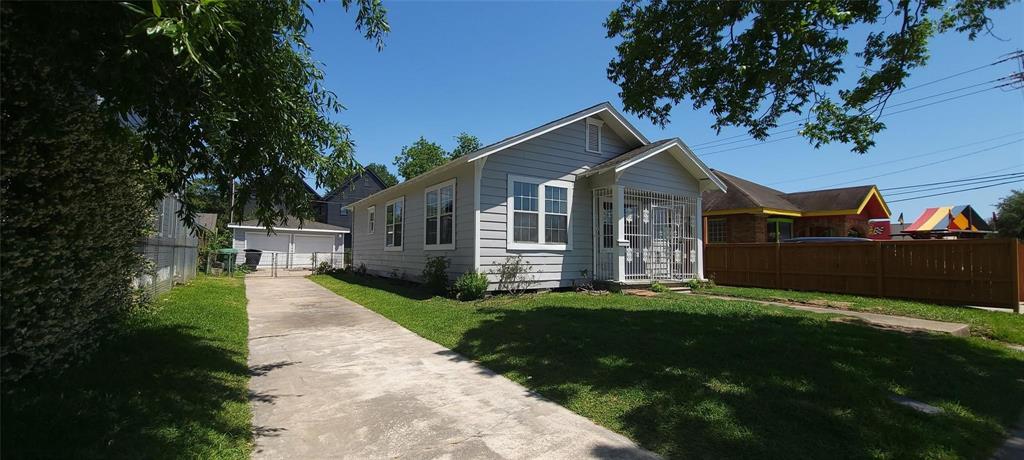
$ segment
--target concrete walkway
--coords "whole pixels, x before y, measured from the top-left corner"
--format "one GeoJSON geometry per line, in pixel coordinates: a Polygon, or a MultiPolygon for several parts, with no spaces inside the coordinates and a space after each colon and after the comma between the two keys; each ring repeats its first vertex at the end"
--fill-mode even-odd
{"type": "Polygon", "coordinates": [[[915,318],[880,314],[833,308],[818,307],[794,303],[779,302],[749,299],[738,297],[703,294],[690,294],[711,298],[725,300],[750,302],[765,305],[778,306],[817,313],[832,314],[859,319],[869,324],[882,327],[906,330],[944,333],[964,337],[971,335],[969,325],[961,323],[944,322],[915,318]]]}
{"type": "Polygon", "coordinates": [[[534,394],[523,387],[405,329],[391,321],[337,295],[303,277],[261,278],[246,278],[249,319],[249,362],[253,375],[249,386],[254,412],[255,458],[657,458],[627,439],[534,394]]]}

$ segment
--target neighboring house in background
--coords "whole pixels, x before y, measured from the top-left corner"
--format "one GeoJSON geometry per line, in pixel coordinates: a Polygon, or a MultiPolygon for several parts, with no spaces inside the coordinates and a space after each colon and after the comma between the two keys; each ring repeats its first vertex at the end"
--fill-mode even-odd
{"type": "Polygon", "coordinates": [[[233,248],[240,250],[239,261],[244,260],[243,249],[258,249],[264,252],[260,262],[261,267],[273,263],[273,253],[277,253],[277,267],[282,268],[312,268],[313,253],[325,254],[327,258],[333,253],[343,253],[346,249],[344,236],[349,233],[349,229],[320,222],[306,220],[302,224],[297,217],[290,217],[273,228],[273,232],[268,234],[267,229],[255,220],[248,220],[227,225],[233,232],[233,248]]]}
{"type": "Polygon", "coordinates": [[[175,195],[167,195],[156,204],[153,223],[154,233],[139,242],[138,251],[152,262],[152,271],[135,278],[135,286],[144,290],[151,296],[170,290],[174,284],[187,282],[196,276],[197,270],[199,241],[196,234],[184,224],[177,214],[181,207],[181,202],[175,195]]]}
{"type": "Polygon", "coordinates": [[[472,271],[487,274],[496,290],[496,270],[511,256],[522,256],[530,265],[534,288],[569,287],[583,278],[625,283],[648,283],[654,280],[680,281],[702,277],[702,257],[700,192],[726,189],[719,179],[677,138],[651,142],[608,103],[602,103],[508,138],[451,161],[428,172],[351,204],[353,214],[354,266],[364,265],[370,273],[419,279],[427,256],[445,256],[451,261],[449,277],[472,271]]]}
{"type": "MultiPolygon", "coordinates": [[[[324,199],[307,183],[304,180],[303,183],[309,196],[310,203],[313,210],[314,220],[318,222],[326,222],[327,216],[327,208],[324,203],[324,199]]],[[[257,206],[253,199],[249,199],[246,203],[244,210],[244,214],[241,219],[236,218],[235,221],[241,221],[248,220],[252,218],[257,206]]],[[[279,204],[274,208],[284,211],[289,211],[279,204]]]]}
{"type": "Polygon", "coordinates": [[[989,224],[968,205],[928,208],[911,224],[901,229],[900,234],[915,239],[948,239],[981,238],[990,233],[994,233],[989,224]]]}
{"type": "Polygon", "coordinates": [[[713,171],[727,187],[727,192],[713,190],[702,192],[707,243],[749,243],[774,242],[796,237],[840,237],[851,236],[866,237],[868,233],[868,221],[872,219],[889,219],[890,210],[875,185],[869,185],[792,193],[786,193],[719,171],[713,171]]]}
{"type": "MultiPolygon", "coordinates": [[[[322,199],[326,217],[323,222],[339,227],[350,228],[352,219],[348,205],[387,188],[384,182],[374,173],[370,170],[363,168],[361,171],[350,176],[337,188],[325,194],[322,199]]],[[[345,247],[350,248],[354,246],[350,234],[345,234],[345,247]]]]}

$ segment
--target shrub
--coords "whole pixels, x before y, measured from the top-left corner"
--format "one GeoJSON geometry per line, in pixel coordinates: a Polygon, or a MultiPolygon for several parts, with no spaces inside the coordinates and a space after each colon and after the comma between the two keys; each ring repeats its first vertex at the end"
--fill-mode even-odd
{"type": "Polygon", "coordinates": [[[366,263],[360,263],[360,264],[355,271],[356,274],[360,276],[366,276],[368,272],[367,268],[365,264],[366,263]]]}
{"type": "Polygon", "coordinates": [[[517,295],[521,294],[530,288],[533,283],[533,277],[529,274],[533,271],[529,263],[523,260],[522,256],[508,256],[504,262],[495,270],[491,272],[499,278],[497,290],[507,292],[513,295],[517,295]]]}
{"type": "Polygon", "coordinates": [[[689,281],[688,286],[693,291],[707,290],[715,288],[715,282],[711,279],[702,280],[698,279],[694,279],[689,281]]]}
{"type": "Polygon", "coordinates": [[[335,270],[331,263],[326,261],[323,261],[316,266],[313,271],[313,274],[317,275],[332,274],[335,270]]]}
{"type": "Polygon", "coordinates": [[[479,299],[483,297],[489,285],[489,281],[486,275],[474,271],[464,273],[458,278],[453,286],[453,290],[457,299],[465,301],[479,299]]]}
{"type": "MultiPolygon", "coordinates": [[[[3,42],[2,117],[0,168],[0,206],[3,210],[3,223],[0,227],[0,271],[2,324],[0,352],[0,373],[6,385],[31,374],[58,370],[84,360],[111,330],[119,317],[140,302],[132,280],[144,270],[145,261],[136,246],[148,233],[154,218],[154,197],[147,194],[147,176],[139,162],[139,138],[99,104],[95,93],[82,90],[79,78],[64,67],[52,65],[54,58],[28,52],[17,44],[19,33],[8,33],[3,42]]],[[[4,19],[5,32],[10,24],[4,19]]]]}
{"type": "Polygon", "coordinates": [[[428,255],[422,274],[423,285],[432,293],[438,295],[446,295],[449,287],[449,281],[447,272],[450,266],[450,260],[443,256],[432,257],[428,255]]]}
{"type": "Polygon", "coordinates": [[[658,293],[668,292],[669,290],[670,289],[663,284],[658,281],[652,281],[650,288],[651,291],[658,293]]]}

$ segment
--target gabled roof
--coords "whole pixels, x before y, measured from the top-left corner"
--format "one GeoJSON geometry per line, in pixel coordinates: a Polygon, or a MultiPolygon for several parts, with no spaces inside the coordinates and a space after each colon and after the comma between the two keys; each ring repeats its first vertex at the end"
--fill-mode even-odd
{"type": "Polygon", "coordinates": [[[470,163],[557,129],[590,117],[599,116],[605,121],[606,125],[626,140],[632,138],[637,146],[649,144],[648,139],[634,127],[607,101],[547,123],[527,131],[506,138],[483,147],[475,151],[450,161],[427,172],[350,204],[349,206],[355,206],[384,192],[395,192],[417,183],[429,180],[453,168],[470,163]]]}
{"type": "Polygon", "coordinates": [[[710,181],[716,190],[727,190],[727,185],[722,182],[679,138],[671,138],[653,142],[624,153],[597,165],[581,175],[585,177],[611,171],[618,173],[647,159],[664,152],[670,152],[675,159],[697,179],[710,181]]]}
{"type": "Polygon", "coordinates": [[[727,192],[715,191],[702,192],[703,211],[716,211],[750,209],[759,208],[774,211],[789,211],[795,213],[800,212],[800,207],[782,197],[786,193],[713,169],[714,174],[727,185],[727,192]]]}
{"type": "Polygon", "coordinates": [[[379,176],[371,170],[360,165],[360,170],[350,175],[337,187],[325,194],[323,198],[324,201],[329,201],[338,193],[344,190],[353,182],[359,179],[365,175],[371,177],[380,186],[382,190],[387,188],[387,186],[379,176]]]}
{"type": "Polygon", "coordinates": [[[703,211],[708,215],[720,215],[738,213],[758,213],[797,216],[807,216],[860,214],[875,199],[878,205],[868,209],[889,217],[890,213],[887,205],[874,185],[866,185],[832,189],[787,193],[716,170],[714,172],[728,187],[728,193],[713,191],[702,193],[703,211]]]}
{"type": "MultiPolygon", "coordinates": [[[[301,222],[299,218],[294,216],[288,216],[278,224],[271,227],[276,231],[280,230],[287,231],[314,231],[336,233],[350,233],[348,228],[332,225],[326,223],[309,220],[301,222]]],[[[266,231],[266,227],[262,225],[255,219],[251,219],[229,224],[227,228],[248,229],[261,230],[266,231]]]]}

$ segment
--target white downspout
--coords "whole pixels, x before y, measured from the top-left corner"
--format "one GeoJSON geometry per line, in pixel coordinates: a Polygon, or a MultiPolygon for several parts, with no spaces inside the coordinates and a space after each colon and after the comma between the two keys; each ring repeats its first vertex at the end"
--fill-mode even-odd
{"type": "Polygon", "coordinates": [[[706,279],[704,275],[704,251],[703,228],[702,203],[701,196],[698,194],[696,198],[696,229],[697,245],[696,270],[695,274],[697,279],[702,280],[706,279]]]}

